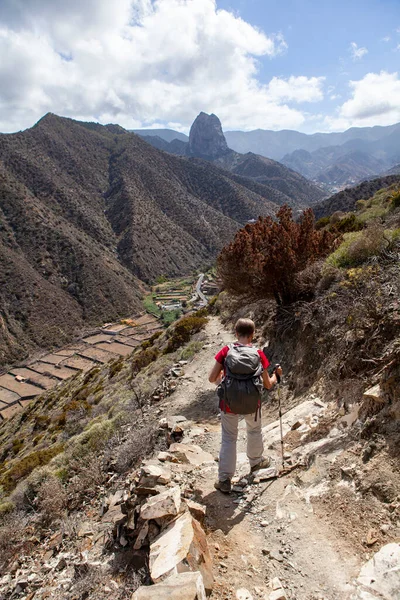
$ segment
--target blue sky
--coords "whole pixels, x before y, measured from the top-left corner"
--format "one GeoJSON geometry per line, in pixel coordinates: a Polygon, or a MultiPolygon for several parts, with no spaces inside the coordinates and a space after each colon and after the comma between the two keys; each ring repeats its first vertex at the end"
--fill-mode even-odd
{"type": "MultiPolygon", "coordinates": [[[[351,96],[349,80],[361,80],[367,73],[386,71],[392,73],[400,70],[400,0],[232,0],[217,0],[218,8],[231,11],[268,34],[281,32],[288,46],[287,50],[274,60],[267,58],[259,59],[259,80],[266,82],[274,76],[283,77],[306,75],[326,78],[326,96],[315,108],[314,114],[321,112],[325,116],[334,113],[336,107],[351,96]],[[359,58],[353,54],[351,43],[356,43],[358,48],[365,48],[368,52],[359,58]]],[[[315,129],[311,123],[302,130],[315,129]]]]}
{"type": "Polygon", "coordinates": [[[47,112],[84,120],[118,123],[128,129],[168,127],[187,132],[199,111],[218,114],[225,129],[295,129],[310,133],[317,131],[341,131],[353,126],[389,125],[400,121],[400,0],[200,0],[37,0],[0,0],[0,131],[11,132],[30,127],[47,112]]]}

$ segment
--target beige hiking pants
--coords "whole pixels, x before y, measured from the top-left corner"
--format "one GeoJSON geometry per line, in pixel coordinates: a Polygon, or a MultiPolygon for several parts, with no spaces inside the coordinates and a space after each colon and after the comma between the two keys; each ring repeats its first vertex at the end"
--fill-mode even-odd
{"type": "MultiPolygon", "coordinates": [[[[222,481],[232,478],[236,470],[238,429],[239,415],[221,412],[221,416],[222,436],[219,460],[219,480],[222,481]]],[[[246,422],[247,436],[247,456],[251,467],[256,465],[263,459],[263,444],[261,428],[261,418],[258,414],[256,422],[254,413],[249,415],[242,415],[246,422]]]]}

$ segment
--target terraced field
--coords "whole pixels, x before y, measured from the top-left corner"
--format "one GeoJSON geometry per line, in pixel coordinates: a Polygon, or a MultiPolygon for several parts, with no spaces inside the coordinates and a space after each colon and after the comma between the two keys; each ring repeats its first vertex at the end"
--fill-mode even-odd
{"type": "Polygon", "coordinates": [[[0,376],[0,414],[1,420],[7,419],[24,408],[30,401],[45,390],[52,389],[61,382],[81,371],[86,372],[96,365],[103,364],[120,356],[128,356],[135,348],[148,339],[155,333],[162,329],[162,325],[155,315],[143,313],[117,323],[107,324],[84,337],[79,341],[64,348],[34,359],[27,361],[22,365],[12,369],[7,373],[0,376]]]}

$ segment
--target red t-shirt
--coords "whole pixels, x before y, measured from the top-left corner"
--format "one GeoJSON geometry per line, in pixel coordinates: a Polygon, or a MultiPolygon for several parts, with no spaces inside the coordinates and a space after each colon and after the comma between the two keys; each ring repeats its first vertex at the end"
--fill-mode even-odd
{"type": "MultiPolygon", "coordinates": [[[[230,349],[229,345],[225,345],[215,356],[215,360],[219,363],[224,366],[225,359],[230,349]]],[[[270,364],[268,360],[263,351],[259,349],[258,351],[257,351],[260,357],[261,363],[264,370],[268,368],[270,364]]],[[[228,406],[224,407],[224,403],[222,399],[219,406],[221,410],[225,410],[226,413],[232,413],[228,406]]],[[[225,367],[224,369],[224,375],[225,373],[225,367]]]]}

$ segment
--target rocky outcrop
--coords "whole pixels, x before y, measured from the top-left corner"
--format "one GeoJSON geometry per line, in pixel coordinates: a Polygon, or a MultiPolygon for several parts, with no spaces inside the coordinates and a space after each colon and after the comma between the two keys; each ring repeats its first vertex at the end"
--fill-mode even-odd
{"type": "Polygon", "coordinates": [[[191,126],[187,151],[188,156],[192,156],[209,160],[213,160],[231,152],[228,147],[219,118],[214,114],[209,115],[201,111],[191,126]]]}
{"type": "Polygon", "coordinates": [[[200,571],[203,578],[204,586],[207,591],[211,592],[213,585],[212,564],[205,533],[200,525],[187,511],[171,523],[150,546],[150,573],[152,581],[156,583],[164,580],[169,575],[186,571],[200,571]]]}

